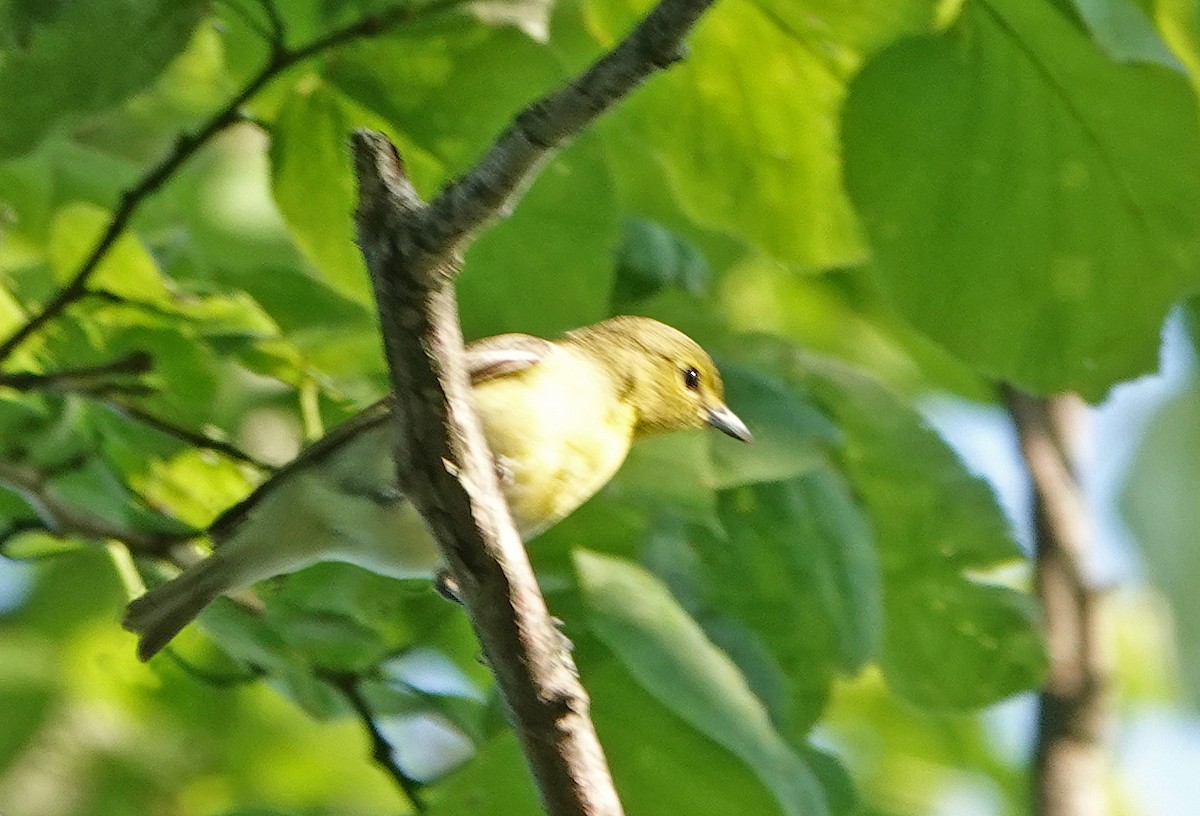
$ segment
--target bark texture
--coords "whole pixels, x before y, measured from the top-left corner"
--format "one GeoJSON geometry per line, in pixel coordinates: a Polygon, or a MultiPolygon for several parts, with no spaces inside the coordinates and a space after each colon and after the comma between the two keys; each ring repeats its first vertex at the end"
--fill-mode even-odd
{"type": "Polygon", "coordinates": [[[1018,431],[1023,455],[1033,484],[1036,537],[1036,591],[1043,610],[1043,627],[1049,659],[1049,674],[1040,693],[1032,783],[1035,814],[1042,816],[1103,816],[1109,812],[1106,785],[1109,735],[1114,717],[1111,684],[1112,661],[1103,618],[1103,594],[1089,583],[1082,562],[1086,559],[1093,537],[1078,475],[1081,456],[1079,440],[1086,410],[1082,401],[1070,394],[1039,399],[1008,388],[1004,394],[1018,431]]]}

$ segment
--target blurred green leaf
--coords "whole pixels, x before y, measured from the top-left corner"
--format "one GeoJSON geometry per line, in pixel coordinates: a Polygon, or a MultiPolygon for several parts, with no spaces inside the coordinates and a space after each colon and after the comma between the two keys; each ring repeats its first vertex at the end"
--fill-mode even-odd
{"type": "Polygon", "coordinates": [[[1033,600],[1022,593],[985,583],[973,577],[1019,561],[1021,555],[990,487],[970,473],[946,443],[906,404],[869,377],[832,361],[801,355],[793,373],[840,425],[845,436],[842,456],[847,473],[869,516],[877,538],[884,583],[885,625],[883,667],[890,683],[915,703],[935,708],[983,706],[1037,683],[1045,664],[1033,600]]]}
{"type": "Polygon", "coordinates": [[[32,148],[44,134],[64,119],[104,110],[149,84],[184,47],[208,5],[200,0],[90,0],[86,2],[61,3],[26,27],[25,44],[0,53],[0,111],[0,158],[18,155],[32,148]]]}
{"type": "Polygon", "coordinates": [[[1133,0],[1073,0],[1073,4],[1095,40],[1109,56],[1120,62],[1143,62],[1154,63],[1183,73],[1183,66],[1166,45],[1144,8],[1133,0]]]}
{"type": "Polygon", "coordinates": [[[0,641],[0,704],[5,706],[6,718],[5,728],[0,729],[0,768],[9,768],[50,716],[61,694],[57,677],[54,671],[50,643],[31,636],[18,637],[0,641]]]}
{"type": "Polygon", "coordinates": [[[516,330],[551,337],[607,317],[613,274],[612,256],[618,243],[618,219],[614,194],[602,143],[586,136],[558,155],[534,184],[514,214],[483,234],[467,253],[465,271],[458,281],[465,333],[476,337],[516,330]],[[541,292],[554,294],[549,298],[531,296],[541,292]]]}
{"type": "Polygon", "coordinates": [[[868,54],[903,36],[927,30],[934,24],[939,13],[938,3],[927,0],[814,0],[801,5],[785,0],[753,0],[764,12],[777,18],[781,26],[797,39],[798,44],[813,52],[829,54],[828,59],[851,60],[845,52],[852,51],[854,56],[868,54]]]}
{"type": "Polygon", "coordinates": [[[266,620],[238,606],[227,598],[219,598],[199,615],[198,620],[202,628],[213,636],[222,649],[243,667],[258,672],[312,716],[321,719],[343,712],[345,704],[337,692],[318,677],[314,667],[308,664],[299,650],[287,642],[283,635],[266,620]]]}
{"type": "Polygon", "coordinates": [[[373,629],[349,616],[325,611],[306,610],[286,605],[274,605],[270,608],[269,621],[280,633],[284,641],[308,662],[325,670],[355,672],[363,672],[375,664],[386,652],[386,646],[381,638],[373,629]]]}
{"type": "Polygon", "coordinates": [[[369,280],[362,257],[355,244],[352,218],[356,193],[346,140],[352,129],[349,116],[332,91],[319,86],[298,88],[288,97],[274,125],[271,146],[272,190],[277,203],[299,245],[314,264],[322,277],[340,293],[360,302],[366,302],[369,295],[369,280]]]}
{"type": "Polygon", "coordinates": [[[1200,4],[1195,0],[1151,0],[1150,10],[1160,35],[1173,54],[1182,64],[1190,79],[1194,90],[1200,93],[1200,4]]]}
{"type": "MultiPolygon", "coordinates": [[[[92,289],[111,293],[126,299],[145,303],[162,304],[169,302],[169,295],[154,259],[134,235],[126,233],[121,236],[89,279],[89,285],[92,289]]],[[[63,208],[56,214],[52,228],[50,251],[55,276],[60,283],[65,283],[74,276],[95,245],[100,235],[108,226],[112,216],[99,208],[84,204],[73,204],[63,208]]]]}
{"type": "Polygon", "coordinates": [[[701,433],[679,433],[643,440],[633,447],[618,474],[605,490],[606,495],[653,513],[668,513],[688,519],[692,523],[712,529],[720,528],[715,513],[715,496],[706,440],[701,433]],[[672,472],[673,478],[663,479],[664,472],[672,472]]]}
{"type": "Polygon", "coordinates": [[[739,593],[744,600],[737,606],[745,619],[786,653],[806,652],[804,660],[786,661],[789,670],[822,674],[822,659],[845,673],[854,673],[876,655],[882,633],[882,591],[874,539],[862,510],[856,505],[844,480],[824,467],[797,479],[723,492],[720,517],[731,539],[720,546],[727,552],[715,574],[724,584],[721,591],[732,602],[739,593]]]}
{"type": "Polygon", "coordinates": [[[714,740],[662,701],[662,696],[645,687],[629,668],[605,653],[602,659],[588,660],[589,653],[597,650],[586,640],[579,644],[584,681],[593,698],[591,712],[610,764],[622,803],[629,814],[687,814],[691,816],[720,816],[735,813],[775,816],[784,812],[756,772],[718,740],[714,740]]]}
{"type": "Polygon", "coordinates": [[[615,278],[612,299],[614,311],[620,313],[632,304],[666,289],[677,288],[696,296],[706,293],[709,285],[710,273],[706,259],[694,246],[657,223],[640,219],[625,219],[621,226],[621,242],[617,252],[615,278]]]}
{"type": "Polygon", "coordinates": [[[820,466],[825,460],[825,452],[838,438],[838,429],[812,405],[811,399],[795,388],[747,366],[722,362],[721,367],[728,405],[750,428],[755,441],[750,445],[718,435],[710,434],[715,485],[722,489],[760,482],[781,481],[802,475],[820,466]]]}
{"type": "Polygon", "coordinates": [[[1181,672],[1192,704],[1200,704],[1200,599],[1195,590],[1194,577],[1200,569],[1200,547],[1196,547],[1196,536],[1200,526],[1200,422],[1200,387],[1193,383],[1157,408],[1131,466],[1121,499],[1121,509],[1139,543],[1152,579],[1171,603],[1181,672]]]}
{"type": "Polygon", "coordinates": [[[834,816],[859,816],[862,804],[859,795],[849,771],[837,755],[811,746],[802,746],[800,753],[813,770],[825,791],[830,813],[834,816]]]}
{"type": "Polygon", "coordinates": [[[1200,280],[1200,157],[1196,107],[1183,79],[1162,68],[1113,64],[1049,4],[999,0],[968,3],[958,24],[944,35],[906,40],[876,57],[853,83],[845,115],[846,181],[871,237],[878,277],[898,309],[918,328],[985,373],[1037,392],[1074,389],[1096,399],[1116,382],[1154,367],[1160,327],[1168,306],[1200,280]]]}
{"type": "Polygon", "coordinates": [[[616,655],[644,689],[687,722],[740,757],[773,793],[783,812],[790,814],[827,814],[822,790],[807,765],[792,751],[774,729],[761,702],[753,694],[733,662],[710,642],[698,625],[682,610],[661,583],[630,562],[580,551],[575,560],[592,630],[616,655]]]}
{"type": "Polygon", "coordinates": [[[856,673],[867,662],[878,657],[883,628],[882,590],[876,545],[862,510],[854,504],[842,477],[825,468],[785,482],[754,484],[720,493],[720,519],[727,538],[694,532],[685,552],[694,564],[676,554],[671,568],[691,577],[693,598],[687,605],[711,637],[736,660],[786,738],[802,740],[821,714],[834,676],[856,673]]]}

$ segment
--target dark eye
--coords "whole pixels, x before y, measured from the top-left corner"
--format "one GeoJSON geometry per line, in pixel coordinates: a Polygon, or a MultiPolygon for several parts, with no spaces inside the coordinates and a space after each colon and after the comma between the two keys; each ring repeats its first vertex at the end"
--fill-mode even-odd
{"type": "Polygon", "coordinates": [[[700,383],[700,374],[694,367],[690,367],[683,370],[683,377],[685,386],[691,390],[697,390],[700,383]]]}

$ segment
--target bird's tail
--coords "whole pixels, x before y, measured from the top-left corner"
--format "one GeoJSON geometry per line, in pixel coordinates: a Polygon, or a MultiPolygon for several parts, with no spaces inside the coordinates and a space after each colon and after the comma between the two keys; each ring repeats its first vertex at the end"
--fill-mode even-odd
{"type": "Polygon", "coordinates": [[[220,594],[230,589],[228,562],[218,553],[188,567],[174,579],[133,600],[128,606],[122,624],[124,628],[139,635],[137,654],[142,661],[147,661],[159,651],[220,594]]]}

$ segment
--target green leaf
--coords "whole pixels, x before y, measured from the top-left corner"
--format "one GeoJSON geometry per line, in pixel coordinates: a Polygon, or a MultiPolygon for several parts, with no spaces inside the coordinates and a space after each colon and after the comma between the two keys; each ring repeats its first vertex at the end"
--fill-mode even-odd
{"type": "Polygon", "coordinates": [[[286,694],[311,715],[318,718],[326,718],[342,711],[344,704],[338,693],[317,677],[314,670],[297,650],[286,642],[278,631],[262,618],[239,607],[227,598],[219,598],[202,612],[198,619],[202,628],[213,636],[222,649],[239,664],[255,671],[262,671],[286,694]]]}
{"type": "Polygon", "coordinates": [[[684,612],[661,583],[640,568],[626,561],[581,551],[574,558],[591,627],[645,690],[691,725],[741,758],[772,792],[784,813],[811,816],[827,813],[823,794],[811,770],[776,732],[764,708],[729,657],[713,645],[693,619],[684,612]]]}
{"type": "Polygon", "coordinates": [[[853,674],[879,655],[883,629],[883,593],[875,542],[864,514],[851,497],[844,478],[825,467],[786,482],[756,484],[721,492],[719,506],[723,538],[696,530],[663,554],[663,533],[652,540],[648,552],[655,567],[719,646],[733,657],[783,733],[791,741],[803,739],[822,712],[835,674],[853,674]]]}
{"type": "Polygon", "coordinates": [[[876,655],[882,634],[882,590],[874,539],[864,513],[856,506],[843,479],[826,468],[790,481],[737,489],[722,494],[721,520],[730,537],[720,570],[713,571],[726,588],[717,591],[729,596],[742,595],[741,616],[781,652],[800,659],[785,661],[788,670],[823,675],[822,661],[846,673],[855,673],[876,655]]]}
{"type": "Polygon", "coordinates": [[[890,683],[913,702],[931,708],[970,708],[982,706],[1037,684],[1045,662],[1034,605],[1027,595],[981,582],[977,576],[1018,561],[1022,557],[989,485],[970,473],[946,443],[908,405],[872,379],[840,364],[806,355],[800,357],[793,373],[841,426],[845,437],[842,456],[847,474],[868,513],[876,535],[884,581],[885,625],[883,668],[890,683]]]}
{"type": "Polygon", "coordinates": [[[1170,48],[1173,54],[1183,65],[1191,81],[1194,90],[1200,93],[1200,3],[1195,0],[1154,0],[1153,5],[1154,20],[1163,39],[1170,48]]]}
{"type": "Polygon", "coordinates": [[[969,2],[959,23],[946,34],[903,41],[874,59],[853,84],[844,119],[847,184],[872,240],[878,279],[898,309],[919,329],[980,370],[1035,391],[1074,389],[1096,399],[1117,381],[1148,371],[1156,365],[1160,324],[1169,305],[1200,280],[1200,135],[1195,104],[1182,77],[1155,66],[1113,64],[1049,4],[1002,0],[969,2]]]}
{"type": "Polygon", "coordinates": [[[1184,305],[1183,312],[1183,322],[1196,354],[1200,357],[1200,295],[1191,297],[1184,305]]]}
{"type": "Polygon", "coordinates": [[[61,3],[29,30],[27,47],[15,47],[0,53],[0,111],[0,158],[16,156],[29,150],[61,121],[107,109],[149,84],[184,47],[208,5],[200,0],[90,0],[86,2],[61,3]]]}
{"type": "Polygon", "coordinates": [[[349,616],[323,611],[313,611],[286,605],[275,605],[270,608],[269,620],[277,629],[285,642],[308,662],[323,669],[356,672],[366,671],[386,653],[386,647],[382,639],[374,630],[349,616]]]}
{"type": "MultiPolygon", "coordinates": [[[[619,242],[619,216],[604,145],[593,135],[584,134],[545,167],[515,209],[485,231],[469,249],[458,287],[464,331],[469,338],[519,330],[549,337],[607,316],[613,277],[612,255],[619,242]],[[553,291],[552,299],[530,296],[553,291]]],[[[327,70],[328,80],[358,104],[389,122],[395,130],[442,163],[435,174],[416,175],[415,184],[424,195],[433,196],[437,187],[472,165],[523,107],[564,80],[563,69],[550,51],[509,28],[490,29],[453,18],[418,32],[398,31],[394,36],[360,44],[327,70]],[[396,65],[400,70],[381,74],[379,64],[396,65]]]]}
{"type": "Polygon", "coordinates": [[[419,642],[428,642],[440,631],[452,629],[447,622],[461,619],[461,611],[446,602],[430,586],[428,581],[397,581],[345,563],[322,563],[288,576],[277,585],[270,603],[292,609],[291,616],[307,614],[315,617],[353,621],[367,628],[392,652],[419,642]]]}
{"type": "Polygon", "coordinates": [[[612,257],[618,242],[619,222],[612,183],[601,142],[586,135],[552,160],[510,216],[488,229],[467,252],[465,269],[458,282],[464,330],[472,338],[516,330],[552,337],[566,330],[593,323],[607,316],[613,279],[612,257]],[[554,293],[550,298],[534,297],[535,293],[554,293]]]}
{"type": "MultiPolygon", "coordinates": [[[[787,0],[742,1],[716,5],[690,39],[691,56],[623,103],[606,129],[616,154],[647,150],[660,162],[683,209],[695,222],[739,236],[776,258],[814,267],[844,265],[862,260],[866,252],[856,217],[842,188],[837,121],[846,83],[863,50],[907,33],[931,17],[934,4],[928,0],[865,4],[834,1],[800,6],[787,0]]],[[[626,0],[604,0],[587,5],[591,31],[604,46],[612,45],[632,23],[633,10],[644,10],[645,3],[626,0]]]]}
{"type": "Polygon", "coordinates": [[[688,519],[693,523],[715,529],[719,527],[715,512],[715,497],[707,444],[702,432],[670,434],[642,441],[633,447],[620,471],[605,490],[605,495],[626,502],[650,512],[665,512],[688,519]],[[663,478],[666,472],[672,473],[671,478],[663,478]]]}
{"type": "Polygon", "coordinates": [[[806,473],[820,466],[825,460],[825,449],[838,438],[838,430],[812,403],[810,398],[797,389],[749,367],[722,361],[720,366],[729,407],[748,425],[756,440],[750,445],[715,434],[708,435],[712,453],[715,486],[722,489],[758,482],[783,481],[806,473]]]}
{"type": "MultiPolygon", "coordinates": [[[[367,126],[379,128],[385,123],[354,105],[335,90],[317,80],[297,84],[284,103],[273,125],[270,153],[272,190],[277,204],[301,250],[315,266],[321,278],[346,297],[362,303],[370,302],[370,283],[360,251],[356,246],[353,218],[357,197],[347,140],[353,128],[367,126]]],[[[397,141],[410,171],[430,163],[429,158],[394,134],[389,134],[397,141]]]]}
{"type": "Polygon", "coordinates": [[[491,29],[454,16],[415,30],[398,30],[388,37],[361,42],[326,69],[326,79],[348,98],[390,123],[392,128],[442,163],[437,173],[418,175],[414,182],[420,192],[429,197],[439,185],[468,169],[522,108],[564,79],[563,69],[548,49],[509,29],[491,29]],[[394,70],[380,72],[379,65],[395,66],[394,70]]]}
{"type": "Polygon", "coordinates": [[[190,297],[178,305],[178,312],[192,322],[198,335],[210,340],[218,338],[248,340],[276,337],[280,329],[258,303],[243,291],[227,294],[209,294],[190,297]]]}
{"type": "Polygon", "coordinates": [[[1039,629],[1039,608],[1031,596],[1000,586],[993,586],[948,570],[932,569],[922,573],[888,574],[886,586],[887,630],[882,665],[890,687],[910,701],[930,709],[975,709],[1036,686],[1044,671],[1046,662],[1039,629]]]}
{"type": "Polygon", "coordinates": [[[627,814],[686,814],[690,816],[719,816],[737,813],[771,816],[784,812],[752,769],[720,742],[712,740],[662,702],[661,696],[645,688],[628,668],[604,652],[604,660],[588,660],[586,652],[600,648],[585,641],[580,643],[581,669],[592,702],[591,713],[615,779],[619,794],[627,814]]]}
{"type": "Polygon", "coordinates": [[[0,766],[12,768],[53,715],[55,703],[60,703],[62,677],[61,668],[55,671],[55,654],[48,638],[27,633],[14,633],[10,631],[0,643],[0,702],[6,712],[6,727],[0,731],[0,766]]]}
{"type": "Polygon", "coordinates": [[[212,417],[221,373],[226,361],[217,358],[212,350],[198,343],[182,329],[182,321],[172,317],[140,323],[125,323],[128,313],[121,313],[124,307],[117,307],[102,320],[111,334],[105,338],[106,347],[103,359],[115,359],[134,352],[148,353],[153,361],[152,372],[144,378],[156,391],[140,401],[140,406],[157,415],[192,428],[199,428],[212,417]]]}
{"type": "MultiPolygon", "coordinates": [[[[155,260],[134,235],[126,233],[119,237],[89,279],[89,286],[93,289],[105,291],[133,301],[163,305],[171,301],[155,260]]],[[[89,204],[71,204],[60,209],[56,215],[51,230],[50,256],[55,277],[61,284],[73,277],[92,250],[101,234],[108,226],[112,218],[110,213],[89,204]]]]}
{"type": "Polygon", "coordinates": [[[633,303],[654,295],[665,289],[677,288],[696,296],[704,295],[709,285],[710,271],[704,256],[690,243],[657,223],[640,219],[627,218],[621,224],[621,243],[617,253],[613,298],[614,311],[619,313],[627,310],[633,303]]]}
{"type": "Polygon", "coordinates": [[[542,816],[543,812],[521,751],[512,732],[507,729],[480,749],[472,761],[445,782],[436,786],[437,795],[429,810],[430,816],[460,816],[467,813],[476,816],[542,816]]]}
{"type": "Polygon", "coordinates": [[[812,768],[824,788],[832,816],[860,816],[862,803],[849,772],[837,755],[811,746],[804,746],[801,750],[801,754],[812,768]]]}
{"type": "Polygon", "coordinates": [[[829,54],[829,59],[852,63],[858,56],[870,53],[900,37],[931,29],[939,15],[938,3],[931,0],[811,0],[801,4],[786,0],[752,0],[767,14],[775,17],[781,26],[796,38],[799,45],[812,52],[829,54]]]}

